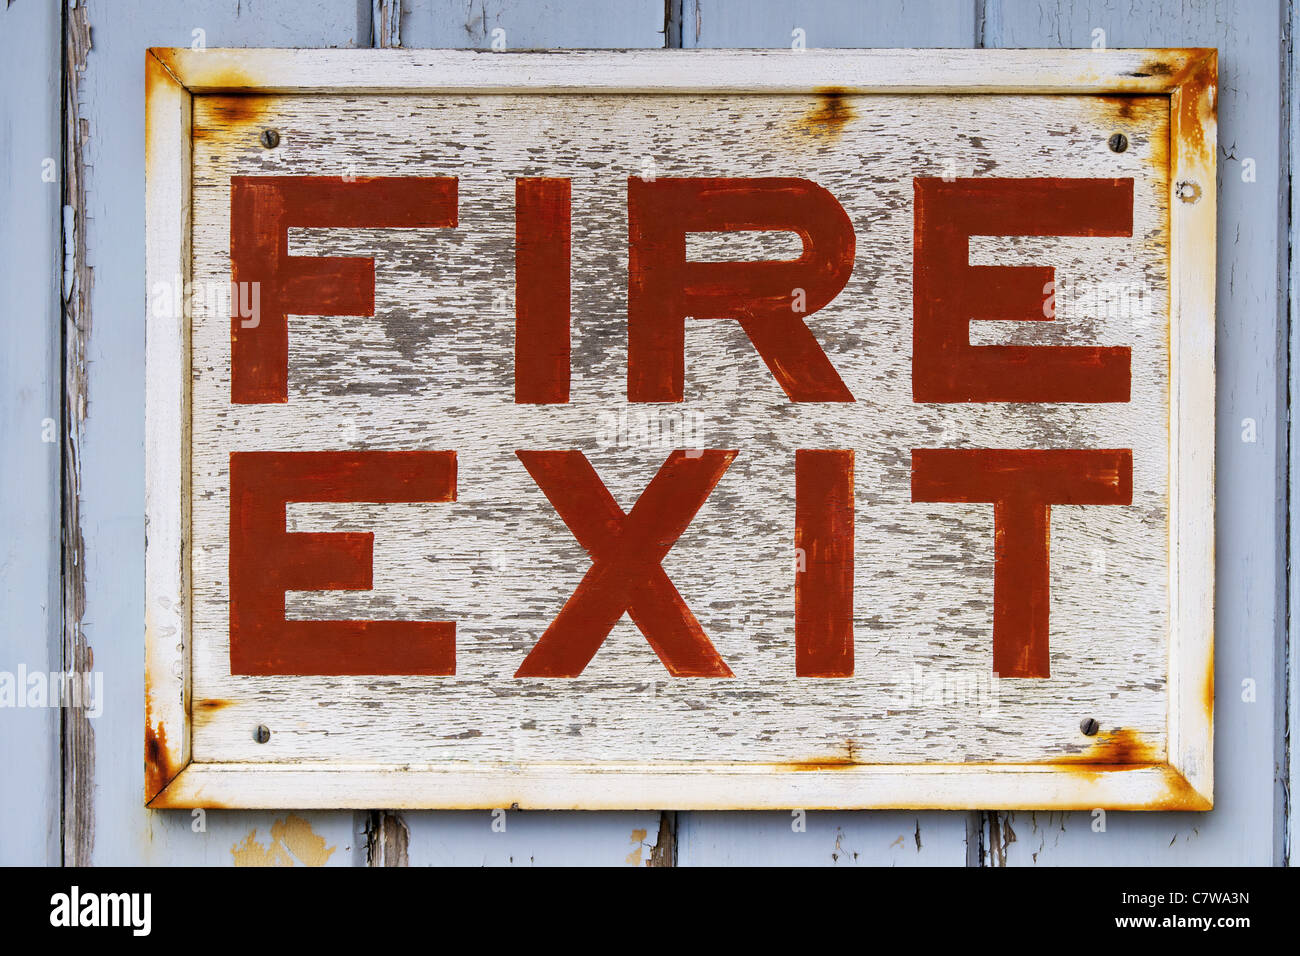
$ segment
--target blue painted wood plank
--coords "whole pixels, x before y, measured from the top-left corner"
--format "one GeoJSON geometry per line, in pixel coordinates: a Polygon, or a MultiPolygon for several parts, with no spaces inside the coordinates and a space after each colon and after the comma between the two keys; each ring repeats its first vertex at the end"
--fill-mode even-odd
{"type": "Polygon", "coordinates": [[[646,866],[650,861],[660,834],[661,815],[657,812],[569,812],[495,810],[403,813],[409,834],[408,853],[410,866],[646,866]]]}
{"type": "Polygon", "coordinates": [[[976,5],[970,0],[875,0],[869,3],[840,0],[682,0],[682,47],[687,48],[782,48],[802,44],[804,48],[911,47],[970,47],[974,42],[976,5]]]}
{"type": "MultiPolygon", "coordinates": [[[[1293,807],[1300,792],[1300,762],[1290,750],[1291,738],[1300,733],[1300,641],[1300,617],[1294,605],[1300,590],[1300,562],[1295,555],[1300,543],[1300,448],[1300,428],[1290,404],[1300,393],[1300,278],[1300,195],[1293,187],[1290,191],[1289,256],[1286,274],[1288,297],[1290,341],[1286,354],[1289,358],[1288,429],[1289,471],[1288,526],[1289,532],[1287,620],[1289,627],[1284,657],[1284,672],[1289,680],[1287,734],[1283,735],[1279,763],[1287,779],[1284,830],[1284,862],[1288,865],[1300,860],[1300,828],[1296,824],[1293,807]]],[[[1300,60],[1295,56],[1294,45],[1300,25],[1300,7],[1288,3],[1291,54],[1287,78],[1288,120],[1287,164],[1278,180],[1289,182],[1300,161],[1300,60]]]]}
{"type": "Polygon", "coordinates": [[[0,223],[0,258],[5,294],[3,329],[0,333],[0,445],[5,451],[0,481],[0,613],[5,638],[0,644],[0,681],[9,681],[14,695],[0,710],[0,865],[58,864],[60,857],[60,711],[52,706],[10,706],[37,702],[19,674],[61,672],[60,494],[61,312],[60,304],[61,136],[59,114],[61,71],[61,22],[58,4],[23,2],[0,10],[0,223]]]}
{"type": "Polygon", "coordinates": [[[1281,726],[1286,694],[1279,663],[1284,627],[1285,407],[1285,299],[1278,294],[1286,279],[1287,184],[1283,179],[1281,70],[1284,53],[1281,11],[1277,2],[1234,0],[1189,4],[1176,0],[1147,0],[1116,5],[1102,0],[987,0],[984,44],[1002,47],[1089,47],[1100,41],[1111,47],[1208,46],[1220,49],[1217,394],[1216,808],[1208,814],[1109,814],[1104,832],[1094,832],[1091,814],[1007,814],[1003,820],[1001,845],[990,849],[1009,864],[1195,864],[1266,865],[1280,860],[1282,843],[1281,726]]]}
{"type": "MultiPolygon", "coordinates": [[[[678,860],[683,865],[917,865],[965,865],[968,859],[967,832],[978,833],[972,813],[826,812],[808,814],[802,832],[791,827],[798,819],[788,814],[748,813],[684,813],[678,815],[678,860]]],[[[723,47],[788,47],[799,39],[808,47],[971,47],[975,39],[975,5],[967,0],[890,0],[876,3],[713,0],[683,0],[682,46],[686,48],[723,47]]]]}
{"type": "Polygon", "coordinates": [[[776,813],[702,813],[678,814],[678,863],[683,866],[760,866],[783,865],[808,866],[964,866],[968,860],[966,825],[971,822],[971,814],[945,813],[792,811],[776,813]]]}
{"type": "MultiPolygon", "coordinates": [[[[210,811],[200,833],[189,811],[150,811],[143,809],[144,461],[144,340],[146,308],[144,277],[144,50],[151,46],[345,47],[370,45],[369,5],[347,0],[271,4],[265,0],[226,0],[197,7],[164,0],[81,0],[87,7],[94,42],[80,86],[83,118],[89,123],[86,232],[88,265],[94,270],[88,350],[88,409],[82,444],[82,530],[85,540],[86,602],[83,627],[104,680],[107,706],[94,725],[93,840],[91,860],[98,865],[235,863],[234,848],[248,835],[274,854],[272,828],[286,813],[210,811]]],[[[355,862],[354,813],[299,813],[314,834],[339,851],[328,855],[330,864],[355,862]]],[[[17,3],[10,10],[46,4],[17,3]]]]}
{"type": "MultiPolygon", "coordinates": [[[[408,865],[643,865],[649,860],[659,834],[659,812],[598,813],[528,813],[504,810],[496,812],[403,812],[408,865]]],[[[659,0],[551,0],[533,3],[467,0],[435,0],[404,5],[401,23],[401,45],[406,48],[441,47],[480,49],[615,48],[655,48],[664,46],[664,4],[659,0]]]]}
{"type": "Polygon", "coordinates": [[[479,49],[616,48],[658,48],[664,46],[664,0],[458,0],[417,0],[403,5],[400,40],[405,47],[441,47],[479,49]]]}

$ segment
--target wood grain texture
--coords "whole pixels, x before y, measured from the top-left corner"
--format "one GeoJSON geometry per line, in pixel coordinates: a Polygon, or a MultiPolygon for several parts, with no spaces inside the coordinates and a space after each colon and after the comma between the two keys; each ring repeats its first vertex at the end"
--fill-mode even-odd
{"type": "Polygon", "coordinates": [[[867,59],[849,50],[719,50],[705,58],[685,50],[623,51],[614,57],[600,51],[567,51],[563,57],[522,50],[505,55],[475,51],[360,51],[342,57],[312,50],[153,48],[152,52],[194,94],[376,94],[404,90],[473,94],[550,93],[582,96],[612,94],[804,94],[815,91],[842,93],[1064,94],[1168,94],[1205,50],[1184,48],[1058,51],[1047,61],[1033,49],[1001,52],[997,70],[989,70],[979,52],[964,50],[877,50],[867,59]]]}
{"type": "MultiPolygon", "coordinates": [[[[929,10],[910,16],[899,3],[899,15],[861,18],[863,6],[854,4],[740,4],[700,0],[682,0],[673,7],[680,11],[672,30],[673,45],[684,47],[790,46],[796,26],[804,27],[804,41],[815,47],[831,45],[874,47],[965,47],[973,45],[975,6],[956,0],[938,18],[929,10]],[[753,36],[755,25],[762,36],[753,36]]],[[[679,861],[686,866],[693,862],[722,864],[787,862],[826,864],[825,841],[786,839],[778,852],[769,825],[784,837],[785,827],[753,814],[679,814],[676,834],[679,861]]],[[[927,834],[916,856],[951,865],[977,860],[978,826],[972,826],[973,814],[929,813],[913,817],[897,812],[842,813],[818,815],[817,820],[865,846],[860,858],[871,865],[897,861],[896,834],[904,834],[910,821],[927,834]]]]}
{"type": "MultiPolygon", "coordinates": [[[[84,114],[80,80],[92,43],[86,8],[81,6],[70,9],[65,19],[63,77],[64,94],[63,127],[64,264],[63,269],[63,459],[62,478],[63,662],[70,671],[93,667],[93,654],[83,625],[86,606],[86,551],[82,523],[82,464],[88,401],[88,362],[93,323],[92,295],[94,272],[88,261],[87,175],[89,128],[84,114]]],[[[64,862],[83,866],[91,857],[94,838],[94,775],[96,748],[92,726],[82,711],[65,712],[62,730],[63,769],[62,836],[64,862]]]]}
{"type": "MultiPolygon", "coordinates": [[[[695,760],[852,763],[1039,761],[1097,752],[1077,729],[1084,712],[1145,741],[1152,760],[1164,754],[1166,511],[1165,182],[1158,163],[1168,135],[1162,99],[1111,106],[1080,98],[853,98],[835,150],[817,147],[816,98],[681,98],[563,99],[539,108],[534,98],[330,100],[286,96],[256,101],[257,123],[229,119],[250,104],[205,96],[195,102],[194,283],[219,288],[228,274],[230,176],[261,172],[441,175],[459,172],[461,210],[457,229],[310,231],[290,241],[293,255],[377,255],[376,318],[292,321],[288,405],[231,406],[228,320],[222,307],[195,300],[193,506],[195,755],[201,762],[314,760],[493,761],[695,760]],[[743,451],[664,564],[738,678],[715,690],[669,679],[630,624],[621,623],[582,678],[548,689],[509,676],[585,570],[586,559],[513,458],[515,446],[583,449],[625,509],[680,436],[612,434],[608,420],[629,413],[623,395],[625,179],[648,155],[661,175],[736,175],[726,156],[744,156],[749,175],[804,174],[839,197],[861,234],[859,263],[845,294],[808,320],[860,402],[791,406],[732,322],[693,323],[688,332],[687,406],[704,423],[691,443],[743,451]],[[972,262],[1052,261],[1064,282],[1126,282],[1139,289],[1143,313],[1106,315],[1082,298],[1060,295],[1056,323],[1004,323],[976,341],[1133,343],[1134,402],[1094,406],[914,405],[910,391],[912,175],[952,159],[1009,175],[1133,175],[1139,184],[1133,238],[983,239],[973,243],[972,262]],[[227,464],[231,450],[322,448],[456,448],[461,463],[457,506],[290,505],[290,531],[375,530],[375,591],[291,595],[290,617],[457,619],[457,677],[355,680],[230,678],[226,617],[227,464]],[[1053,509],[1054,682],[1007,682],[944,707],[914,698],[921,682],[974,682],[989,675],[991,525],[987,505],[914,505],[906,491],[910,448],[949,444],[973,447],[1140,448],[1135,505],[1122,509],[1053,509]],[[854,447],[859,467],[858,634],[863,665],[855,677],[810,689],[793,677],[793,448],[854,447]],[[568,406],[515,406],[511,378],[511,258],[513,175],[575,176],[574,391],[568,406]],[[1100,135],[1121,122],[1134,147],[1116,156],[1100,135]],[[1009,113],[1046,130],[1027,150],[1021,127],[998,124],[1009,113]],[[269,124],[282,133],[273,157],[250,132],[269,124]],[[429,128],[475,129],[448,142],[419,134],[429,128]],[[866,157],[871,189],[839,157],[866,157]],[[248,730],[259,722],[273,728],[271,745],[256,744],[248,730]],[[1016,714],[1014,733],[990,709],[1016,714]]],[[[754,237],[730,250],[750,258],[762,245],[754,237]]]]}
{"type": "MultiPolygon", "coordinates": [[[[748,3],[743,6],[725,0],[683,0],[676,26],[677,45],[727,47],[744,45],[789,46],[796,26],[804,27],[804,41],[815,47],[830,45],[890,47],[966,47],[975,45],[980,26],[975,19],[981,4],[952,3],[947,16],[908,14],[917,9],[914,3],[900,10],[898,18],[858,19],[863,6],[844,4],[793,4],[782,2],[748,3]],[[763,35],[754,38],[754,24],[763,35]]],[[[813,840],[794,842],[779,857],[765,838],[766,832],[755,815],[727,814],[681,814],[678,833],[680,859],[720,863],[794,861],[823,864],[827,857],[813,840]]],[[[930,853],[945,853],[944,862],[959,864],[964,861],[980,864],[979,814],[923,814],[918,822],[932,836],[924,844],[930,853]]],[[[906,831],[906,815],[895,813],[826,814],[838,832],[859,833],[868,845],[886,841],[893,848],[894,833],[906,831]]],[[[884,862],[884,856],[868,851],[868,862],[884,862]]]]}
{"type": "MultiPolygon", "coordinates": [[[[865,8],[838,4],[794,4],[777,1],[741,5],[727,0],[685,0],[682,21],[682,46],[695,45],[695,37],[709,37],[717,47],[755,43],[766,46],[789,45],[789,30],[804,25],[809,46],[937,46],[1090,47],[1097,25],[1110,29],[1110,47],[1140,47],[1154,42],[1222,46],[1224,36],[1235,35],[1236,7],[1203,9],[1189,22],[1184,5],[1172,2],[1142,3],[1130,14],[1104,3],[1067,4],[1034,0],[983,0],[973,5],[972,34],[948,33],[960,17],[916,16],[917,4],[907,4],[896,40],[888,16],[879,24],[868,22],[846,30],[842,21],[865,8]],[[709,33],[719,23],[728,29],[709,33]],[[1072,21],[1070,6],[1080,13],[1072,21]]],[[[753,843],[740,815],[681,815],[682,859],[692,858],[687,845],[694,840],[715,850],[710,860],[753,859],[753,843]],[[720,826],[721,820],[735,821],[735,826],[720,826]],[[711,842],[706,834],[724,834],[711,842]]],[[[1150,817],[1137,815],[1128,825],[1128,831],[1153,837],[1138,840],[1132,860],[1197,859],[1194,849],[1190,858],[1156,837],[1166,829],[1150,817]]],[[[987,856],[971,855],[972,863],[1005,862],[1010,830],[994,816],[992,828],[987,820],[971,834],[970,845],[988,848],[987,856]]],[[[1080,845],[1075,861],[1098,860],[1100,851],[1088,841],[1087,816],[1070,817],[1080,845]]],[[[1254,522],[1243,537],[1261,542],[1273,541],[1270,527],[1254,522]]],[[[1265,106],[1252,126],[1265,136],[1276,124],[1265,106]]],[[[841,815],[835,819],[864,820],[868,827],[892,814],[841,815]]],[[[1248,217],[1268,231],[1277,219],[1265,210],[1248,217]]],[[[1262,4],[1256,12],[1261,25],[1277,14],[1272,4],[1262,4]]],[[[1266,364],[1274,353],[1261,341],[1258,354],[1266,364]]],[[[1236,266],[1235,253],[1221,253],[1220,262],[1236,266]]],[[[1256,836],[1266,827],[1258,818],[1250,826],[1256,836]]],[[[1256,64],[1266,71],[1270,61],[1266,57],[1256,64]]],[[[946,816],[931,814],[931,820],[944,821],[946,816]]],[[[1212,854],[1199,857],[1213,863],[1212,854]]],[[[873,14],[884,5],[871,5],[873,14]]]]}
{"type": "MultiPolygon", "coordinates": [[[[972,5],[956,0],[954,17],[938,19],[929,16],[899,17],[897,32],[880,32],[876,22],[835,23],[833,34],[843,45],[908,46],[967,46],[970,42],[972,23],[962,23],[963,15],[973,15],[972,5]]],[[[690,853],[688,848],[703,845],[696,836],[697,824],[702,828],[730,818],[736,825],[714,831],[718,835],[708,846],[718,849],[718,856],[708,858],[728,862],[727,846],[738,846],[753,861],[776,859],[762,829],[749,827],[753,815],[696,814],[676,814],[680,824],[673,837],[683,850],[679,862],[703,861],[702,852],[690,853]]],[[[707,25],[710,32],[703,37],[704,19],[693,0],[671,0],[666,16],[665,45],[672,47],[726,46],[788,46],[790,26],[779,37],[774,26],[771,37],[744,43],[724,30],[713,32],[717,19],[710,16],[707,25]],[[716,35],[722,42],[711,42],[716,35]]],[[[927,853],[945,845],[951,851],[944,861],[961,863],[966,838],[962,822],[953,814],[922,815],[930,826],[927,853]]],[[[851,819],[850,832],[865,832],[868,843],[876,832],[883,834],[890,827],[894,814],[827,814],[821,818],[851,819]]],[[[810,9],[809,25],[814,32],[814,45],[828,45],[825,20],[843,8],[852,17],[859,4],[818,4],[810,9]]],[[[442,815],[432,813],[407,814],[415,847],[413,859],[418,858],[421,834],[443,832],[442,815]]],[[[807,856],[795,855],[793,846],[782,849],[781,859],[823,863],[826,858],[812,849],[812,840],[795,844],[801,849],[808,848],[807,856]]],[[[731,4],[741,14],[735,18],[747,22],[756,4],[731,4]]],[[[407,46],[426,45],[408,26],[407,46]]],[[[549,46],[576,46],[589,44],[574,42],[566,36],[549,46]]],[[[872,850],[864,852],[863,859],[882,862],[883,858],[872,850]]],[[[770,20],[761,9],[752,18],[757,24],[770,20]]],[[[593,45],[605,45],[603,27],[593,45]]],[[[510,7],[521,10],[525,5],[515,3],[510,7]]],[[[427,45],[444,45],[440,39],[427,45]]],[[[460,45],[453,40],[445,45],[460,45]]]]}
{"type": "Polygon", "coordinates": [[[1276,531],[1284,519],[1284,363],[1282,302],[1278,292],[1286,273],[1284,236],[1289,217],[1277,186],[1282,168],[1282,82],[1278,62],[1288,51],[1274,4],[1217,2],[1194,7],[1156,0],[1119,6],[1100,2],[1031,4],[989,1],[985,37],[988,46],[1090,46],[1100,28],[1109,47],[1139,46],[1156,40],[1220,48],[1219,219],[1216,500],[1218,509],[1216,561],[1217,574],[1216,757],[1219,781],[1215,810],[1207,816],[1109,816],[1106,833],[1094,832],[1091,815],[1006,814],[990,861],[1019,864],[1266,864],[1281,861],[1284,805],[1278,768],[1285,765],[1281,713],[1286,690],[1278,662],[1283,630],[1285,541],[1276,531]],[[1253,159],[1257,180],[1243,179],[1246,158],[1253,159]],[[1247,418],[1255,424],[1256,441],[1248,440],[1247,418]]]}
{"type": "MultiPolygon", "coordinates": [[[[4,120],[0,128],[0,210],[0,261],[5,292],[5,316],[0,341],[0,443],[6,451],[0,473],[0,524],[5,530],[0,558],[0,619],[5,622],[0,669],[17,681],[20,669],[47,674],[62,671],[60,541],[62,416],[60,410],[62,248],[60,242],[62,180],[59,113],[61,26],[58,6],[26,3],[0,10],[0,90],[4,120]]],[[[57,865],[61,851],[60,711],[56,706],[19,709],[7,706],[0,711],[0,860],[8,865],[57,865]]]]}

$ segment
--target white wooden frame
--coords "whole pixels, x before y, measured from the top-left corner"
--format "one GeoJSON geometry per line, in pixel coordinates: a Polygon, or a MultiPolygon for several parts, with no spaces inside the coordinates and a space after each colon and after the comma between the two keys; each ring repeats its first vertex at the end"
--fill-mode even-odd
{"type": "Polygon", "coordinates": [[[146,351],[146,691],[145,804],[151,807],[345,808],[761,809],[804,808],[1160,809],[1205,810],[1212,806],[1213,720],[1215,213],[1217,51],[1210,49],[1140,50],[950,50],[484,53],[460,51],[152,50],[146,53],[146,163],[147,289],[190,279],[191,98],[205,93],[436,93],[811,93],[833,89],[850,94],[971,93],[1169,96],[1171,116],[1170,151],[1170,614],[1168,763],[1086,763],[870,765],[714,764],[379,765],[198,763],[191,759],[189,540],[189,313],[151,306],[146,351]]]}

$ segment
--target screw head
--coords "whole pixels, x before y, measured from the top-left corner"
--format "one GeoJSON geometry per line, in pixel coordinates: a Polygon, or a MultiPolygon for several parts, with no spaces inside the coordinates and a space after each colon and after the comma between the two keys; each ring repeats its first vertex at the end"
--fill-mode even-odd
{"type": "Polygon", "coordinates": [[[1109,137],[1108,144],[1110,149],[1116,153],[1121,153],[1127,150],[1129,143],[1127,136],[1122,133],[1115,133],[1109,137]]]}
{"type": "Polygon", "coordinates": [[[259,725],[255,730],[253,734],[254,740],[260,744],[264,744],[269,741],[271,734],[268,728],[264,725],[259,725]]]}
{"type": "Polygon", "coordinates": [[[1090,737],[1096,735],[1099,730],[1099,723],[1095,718],[1089,717],[1083,719],[1080,723],[1080,729],[1083,734],[1090,737]]]}
{"type": "Polygon", "coordinates": [[[259,139],[262,146],[268,149],[274,149],[279,145],[280,139],[280,135],[276,129],[266,129],[261,132],[259,139]]]}

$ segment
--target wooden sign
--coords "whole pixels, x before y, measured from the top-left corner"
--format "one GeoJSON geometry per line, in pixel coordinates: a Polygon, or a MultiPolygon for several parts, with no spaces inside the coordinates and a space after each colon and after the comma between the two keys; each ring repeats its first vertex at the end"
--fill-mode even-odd
{"type": "Polygon", "coordinates": [[[148,465],[146,800],[151,807],[938,808],[1208,808],[1211,803],[1215,204],[1215,51],[908,51],[523,54],[152,50],[148,55],[148,465]]]}

